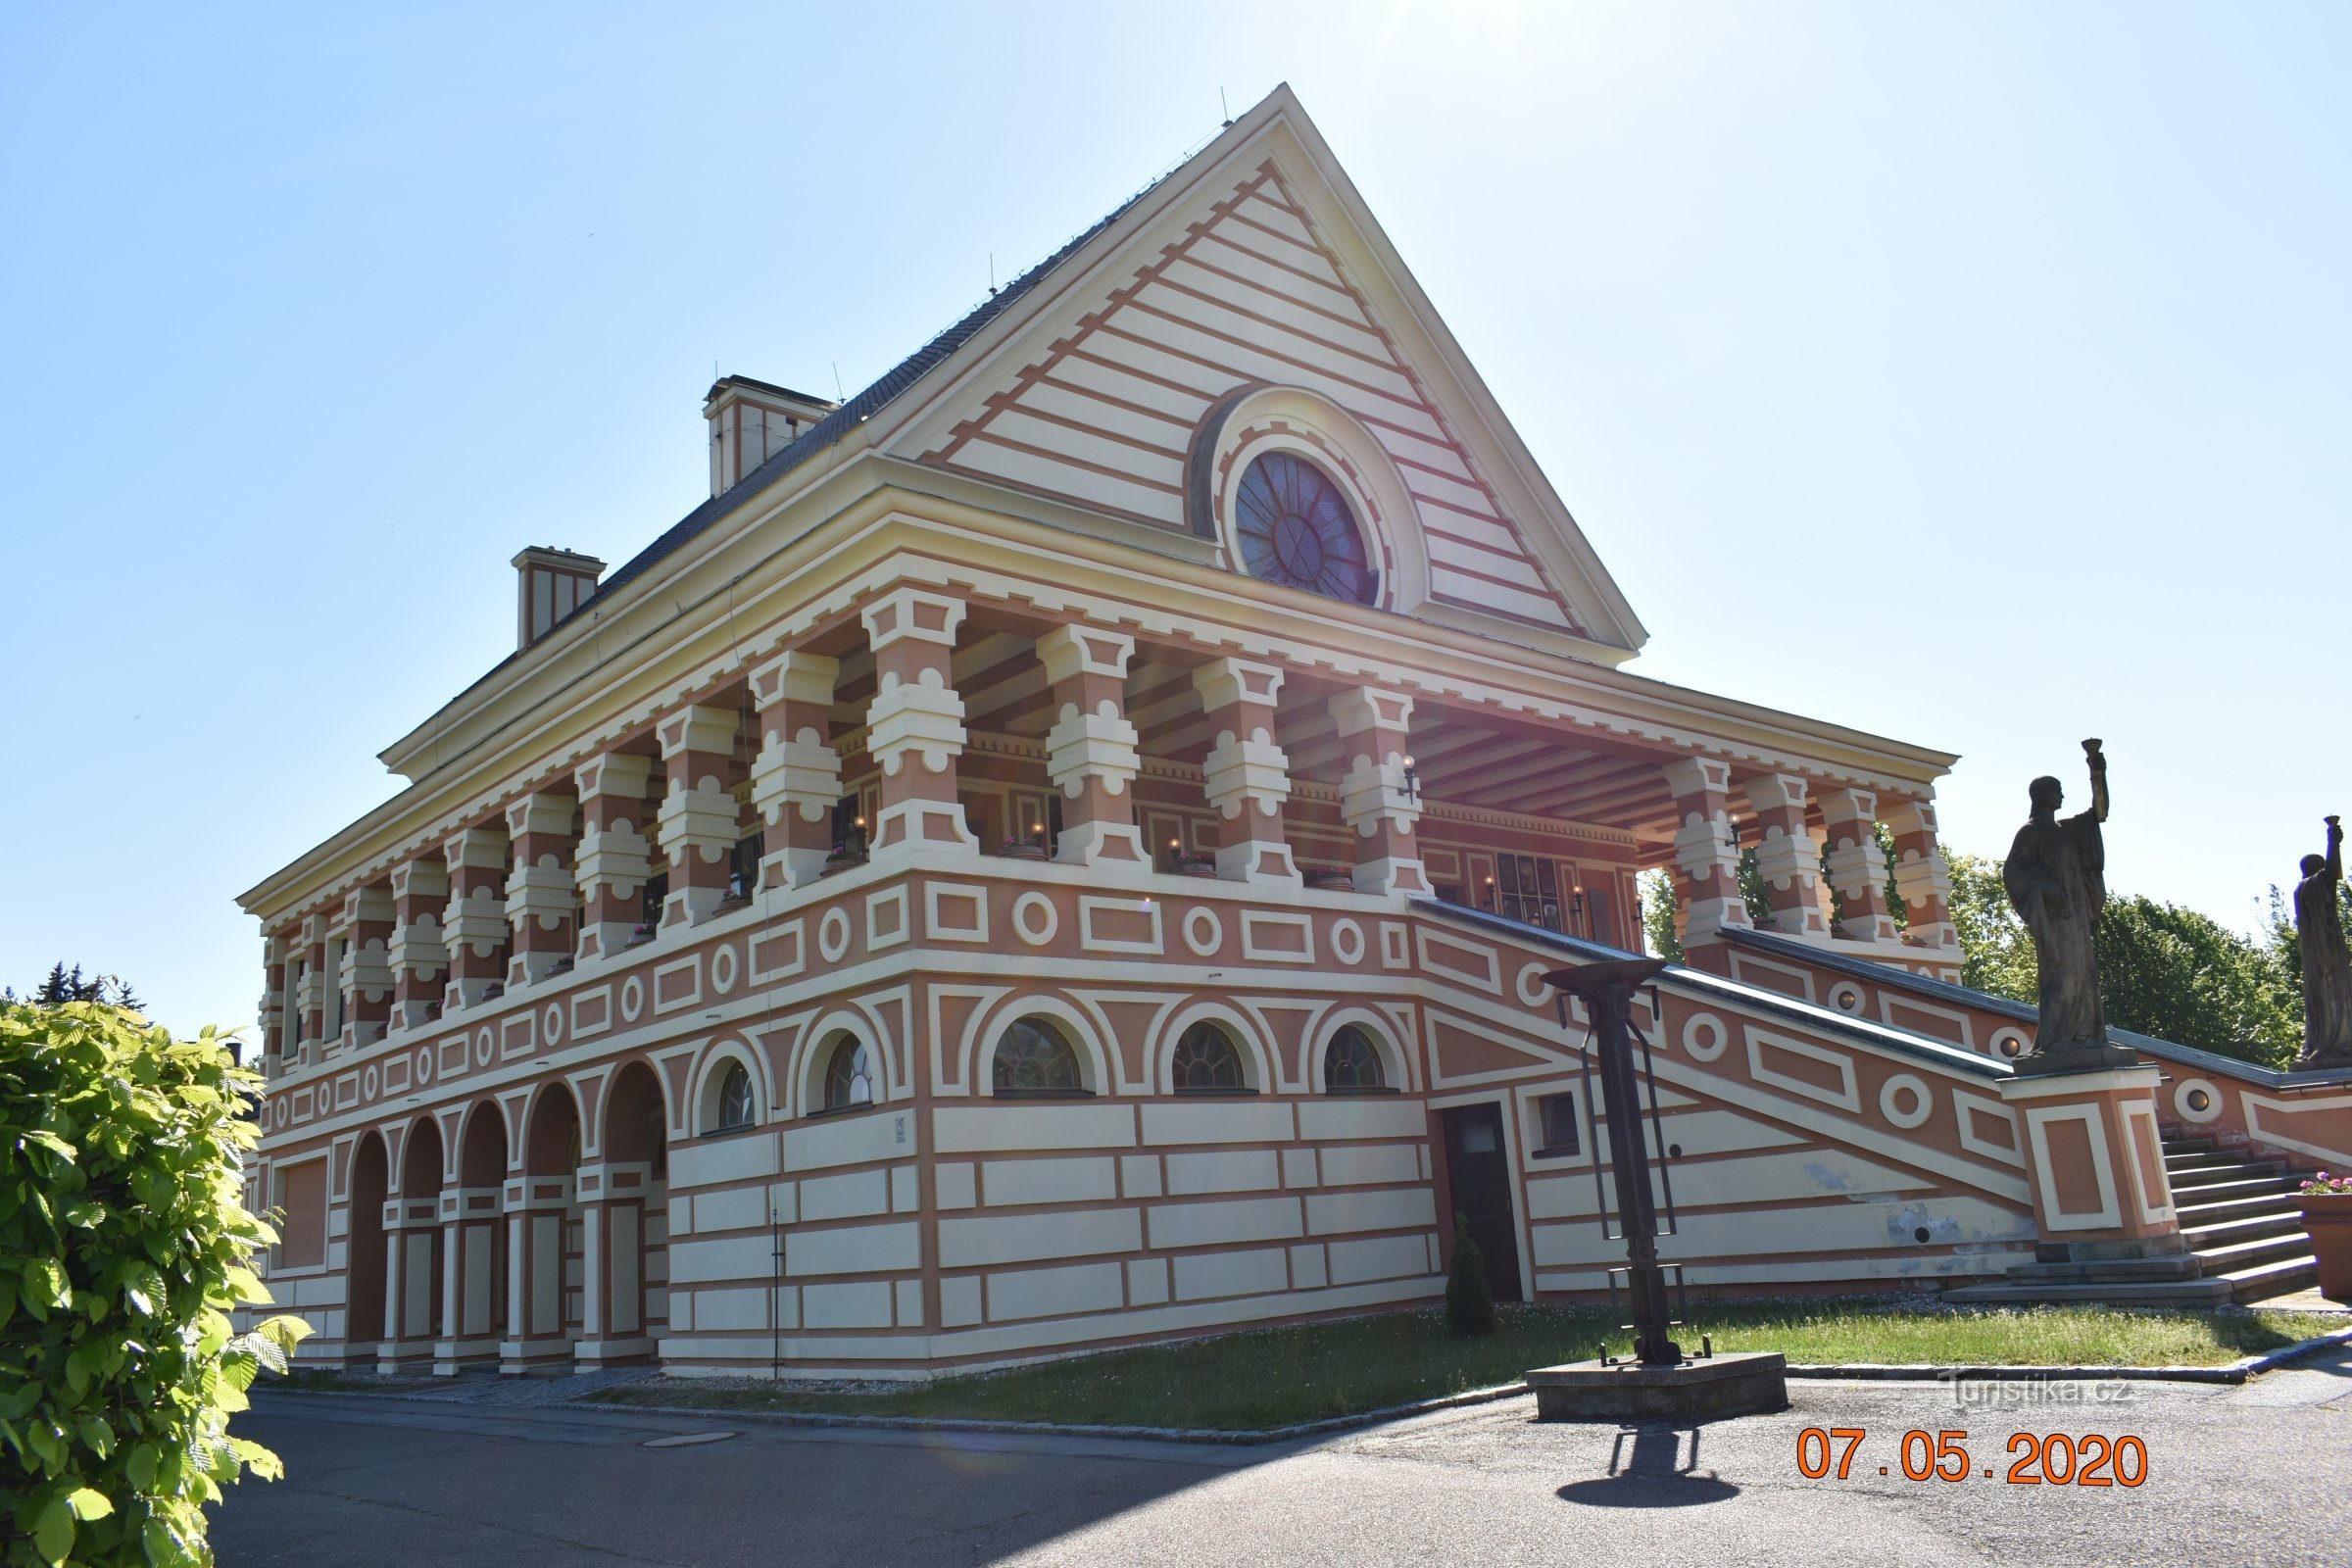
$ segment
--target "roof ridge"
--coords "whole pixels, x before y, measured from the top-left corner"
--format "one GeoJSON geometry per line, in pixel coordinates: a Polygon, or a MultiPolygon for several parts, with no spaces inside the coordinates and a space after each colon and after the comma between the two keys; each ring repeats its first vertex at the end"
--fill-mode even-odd
{"type": "Polygon", "coordinates": [[[699,505],[625,563],[574,608],[565,620],[598,604],[690,539],[736,509],[757,487],[781,476],[894,402],[1057,269],[1188,165],[1225,130],[1221,128],[1191,148],[1104,215],[974,306],[730,487],[699,505]]]}

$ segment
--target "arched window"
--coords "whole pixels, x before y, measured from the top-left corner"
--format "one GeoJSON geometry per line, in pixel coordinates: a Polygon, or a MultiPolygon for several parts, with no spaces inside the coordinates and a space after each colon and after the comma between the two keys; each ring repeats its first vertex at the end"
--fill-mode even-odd
{"type": "Polygon", "coordinates": [[[1365,1031],[1355,1025],[1345,1025],[1335,1032],[1326,1048],[1323,1066],[1324,1087],[1327,1092],[1381,1092],[1389,1090],[1385,1061],[1377,1046],[1365,1031]]]}
{"type": "Polygon", "coordinates": [[[715,1120],[711,1131],[722,1132],[742,1130],[753,1126],[756,1116],[756,1102],[754,1086],[748,1069],[740,1062],[732,1062],[726,1067],[717,1098],[715,1120]]]}
{"type": "Polygon", "coordinates": [[[1173,1089],[1179,1093],[1248,1092],[1248,1088],[1240,1054],[1230,1037],[1218,1025],[1204,1021],[1189,1026],[1179,1038],[1173,1054],[1171,1070],[1173,1089]]]}
{"type": "Polygon", "coordinates": [[[852,1035],[844,1034],[838,1038],[827,1060],[823,1085],[823,1109],[832,1110],[872,1103],[874,1097],[872,1059],[866,1047],[852,1035]]]}
{"type": "Polygon", "coordinates": [[[1254,460],[1246,471],[1235,500],[1235,524],[1244,564],[1250,575],[1288,586],[1360,604],[1374,603],[1378,581],[1352,512],[1332,479],[1305,458],[1287,452],[1270,452],[1254,460]]]}
{"type": "Polygon", "coordinates": [[[1002,1035],[993,1057],[992,1082],[995,1094],[1071,1095],[1084,1093],[1075,1053],[1056,1027],[1041,1018],[1017,1019],[1002,1035]]]}

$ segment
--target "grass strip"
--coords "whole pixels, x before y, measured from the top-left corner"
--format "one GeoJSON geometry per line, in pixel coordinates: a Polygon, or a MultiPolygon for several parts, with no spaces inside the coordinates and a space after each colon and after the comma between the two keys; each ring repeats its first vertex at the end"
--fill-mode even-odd
{"type": "MultiPolygon", "coordinates": [[[[1118,1350],[864,1393],[666,1378],[595,1391],[598,1401],[709,1408],[1234,1431],[1266,1429],[1342,1416],[1515,1381],[1531,1367],[1592,1357],[1605,1335],[1621,1354],[1627,1344],[1604,1308],[1524,1304],[1500,1308],[1497,1333],[1478,1341],[1452,1338],[1441,1310],[1425,1309],[1237,1333],[1178,1344],[1118,1350]]],[[[1781,1350],[1793,1362],[2114,1366],[2217,1366],[2343,1326],[2341,1318],[2290,1312],[2137,1311],[2103,1307],[1966,1308],[1928,1306],[1873,1298],[1694,1303],[1692,1324],[1677,1333],[1690,1348],[1706,1332],[1718,1350],[1781,1350]]]]}

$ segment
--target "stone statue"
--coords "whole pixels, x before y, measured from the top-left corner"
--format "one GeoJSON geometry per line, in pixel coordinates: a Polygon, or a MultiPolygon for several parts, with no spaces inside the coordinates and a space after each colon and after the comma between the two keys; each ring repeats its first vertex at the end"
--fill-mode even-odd
{"type": "Polygon", "coordinates": [[[2352,956],[2347,954],[2337,899],[2342,873],[2340,819],[2332,814],[2326,818],[2327,855],[2308,855],[2300,861],[2303,878],[2296,887],[2294,900],[2305,1004],[2305,1048],[2294,1064],[2297,1069],[2352,1066],[2352,956]]]}
{"type": "Polygon", "coordinates": [[[2090,772],[2091,809],[2062,820],[2056,815],[2064,791],[2055,777],[2036,778],[2030,787],[2032,818],[2017,834],[2004,866],[2004,884],[2010,900],[2032,935],[2038,965],[2038,1024],[2034,1049],[2021,1063],[2039,1067],[2119,1065],[2136,1061],[2135,1054],[2108,1042],[2099,988],[2093,934],[2106,900],[2102,828],[2109,807],[2105,760],[2099,739],[2082,742],[2090,772]]]}

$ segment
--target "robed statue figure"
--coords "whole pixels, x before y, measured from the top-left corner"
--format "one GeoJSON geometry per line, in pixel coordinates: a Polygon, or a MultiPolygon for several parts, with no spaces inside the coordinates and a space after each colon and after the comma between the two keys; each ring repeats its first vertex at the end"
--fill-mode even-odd
{"type": "Polygon", "coordinates": [[[2093,938],[2106,900],[2102,828],[2109,807],[2105,760],[2099,739],[2084,740],[2093,800],[2089,810],[2061,820],[2056,814],[2064,793],[2056,777],[2037,777],[2030,786],[2032,817],[2015,838],[2002,873],[2008,898],[2031,933],[2038,964],[2038,1023],[2032,1056],[2049,1056],[2065,1053],[2103,1053],[2108,1046],[2093,938]]]}
{"type": "Polygon", "coordinates": [[[2296,1069],[2352,1066],[2352,956],[2347,956],[2337,892],[2342,879],[2341,848],[2343,837],[2338,816],[2326,817],[2327,855],[2308,855],[2301,861],[2303,877],[2295,889],[2294,900],[2305,1004],[2305,1047],[2295,1065],[2296,1069]]]}

